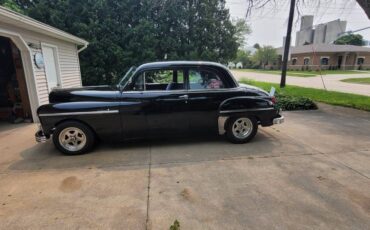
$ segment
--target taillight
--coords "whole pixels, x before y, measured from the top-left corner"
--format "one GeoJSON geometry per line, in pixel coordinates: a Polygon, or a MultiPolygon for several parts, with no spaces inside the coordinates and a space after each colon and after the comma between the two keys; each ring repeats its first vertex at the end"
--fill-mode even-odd
{"type": "Polygon", "coordinates": [[[271,99],[272,103],[275,104],[277,103],[277,100],[275,96],[272,96],[271,99]]]}

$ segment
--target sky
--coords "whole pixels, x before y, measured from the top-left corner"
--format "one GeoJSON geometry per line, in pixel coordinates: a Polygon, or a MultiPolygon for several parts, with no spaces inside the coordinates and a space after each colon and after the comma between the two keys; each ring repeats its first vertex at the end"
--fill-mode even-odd
{"type": "MultiPolygon", "coordinates": [[[[261,9],[253,10],[250,16],[246,18],[252,30],[251,34],[247,36],[247,45],[251,46],[256,43],[263,45],[271,45],[275,47],[280,47],[283,43],[283,38],[286,34],[287,22],[289,11],[289,6],[290,0],[278,0],[276,4],[269,4],[261,9]]],[[[319,6],[312,0],[308,0],[313,4],[309,4],[300,7],[301,15],[314,15],[314,25],[327,22],[338,19],[347,21],[347,31],[370,27],[370,21],[355,0],[321,0],[321,5],[319,6]]],[[[231,18],[245,18],[247,10],[247,0],[226,0],[226,7],[229,7],[231,18]]],[[[294,20],[294,26],[292,36],[292,44],[295,44],[295,33],[299,28],[300,25],[297,11],[294,20]]],[[[364,36],[364,39],[370,40],[370,29],[359,32],[356,32],[364,36]]]]}

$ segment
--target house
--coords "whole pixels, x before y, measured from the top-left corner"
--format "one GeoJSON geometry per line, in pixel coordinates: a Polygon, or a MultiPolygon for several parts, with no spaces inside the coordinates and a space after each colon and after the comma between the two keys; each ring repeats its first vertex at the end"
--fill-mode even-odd
{"type": "Polygon", "coordinates": [[[227,66],[230,70],[231,69],[236,68],[236,66],[234,62],[229,62],[227,66]]]}
{"type": "Polygon", "coordinates": [[[251,46],[247,46],[246,48],[245,46],[245,50],[251,54],[249,55],[254,55],[257,51],[258,49],[251,46]]]}
{"type": "MultiPolygon", "coordinates": [[[[318,44],[314,44],[312,45],[307,45],[295,47],[290,47],[290,59],[288,63],[288,69],[295,70],[315,70],[322,69],[326,70],[328,69],[332,70],[336,69],[347,70],[365,70],[370,69],[370,47],[357,46],[351,45],[318,44]]],[[[281,62],[281,58],[283,54],[283,46],[277,49],[278,56],[280,54],[279,62],[276,68],[280,68],[281,62]]]]}
{"type": "Polygon", "coordinates": [[[73,87],[78,87],[82,85],[79,61],[79,53],[88,46],[88,42],[82,39],[18,13],[12,11],[4,7],[0,7],[0,119],[7,119],[8,117],[25,119],[37,121],[36,111],[39,106],[48,102],[48,95],[51,90],[56,87],[62,88],[73,87]]]}

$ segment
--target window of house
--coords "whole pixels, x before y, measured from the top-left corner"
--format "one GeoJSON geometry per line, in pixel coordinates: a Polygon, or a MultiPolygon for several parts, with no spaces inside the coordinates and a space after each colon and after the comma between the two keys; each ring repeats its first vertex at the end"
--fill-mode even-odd
{"type": "Polygon", "coordinates": [[[304,65],[309,65],[310,63],[310,59],[308,58],[304,58],[304,65]]]}
{"type": "Polygon", "coordinates": [[[210,71],[205,70],[193,69],[189,69],[189,88],[192,89],[216,89],[225,88],[225,82],[222,81],[222,78],[215,73],[210,71]]]}
{"type": "Polygon", "coordinates": [[[297,63],[297,58],[293,58],[292,61],[292,65],[296,65],[297,63]]]}
{"type": "Polygon", "coordinates": [[[321,65],[329,65],[329,58],[323,57],[325,58],[321,58],[321,62],[320,60],[321,65]]]}
{"type": "Polygon", "coordinates": [[[135,80],[132,86],[132,90],[136,91],[140,91],[167,90],[180,90],[185,89],[184,84],[184,75],[183,70],[150,70],[141,73],[135,80]]]}
{"type": "Polygon", "coordinates": [[[360,58],[358,58],[357,61],[357,65],[363,65],[364,63],[364,58],[362,57],[360,58]]]}

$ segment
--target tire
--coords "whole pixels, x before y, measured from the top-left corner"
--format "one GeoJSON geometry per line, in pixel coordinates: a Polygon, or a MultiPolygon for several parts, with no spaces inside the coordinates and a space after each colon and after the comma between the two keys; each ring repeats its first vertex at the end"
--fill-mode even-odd
{"type": "Polygon", "coordinates": [[[226,126],[226,136],[230,142],[237,144],[240,144],[245,143],[253,139],[257,132],[258,128],[257,120],[253,117],[241,116],[237,117],[234,117],[229,119],[226,126]]]}
{"type": "Polygon", "coordinates": [[[74,121],[67,121],[58,125],[53,133],[53,142],[55,146],[58,150],[64,154],[69,155],[78,155],[86,153],[92,150],[94,146],[95,140],[95,136],[93,131],[86,125],[82,123],[74,121]]]}

